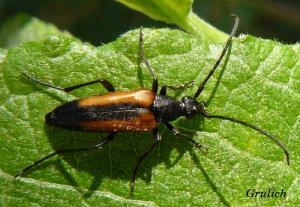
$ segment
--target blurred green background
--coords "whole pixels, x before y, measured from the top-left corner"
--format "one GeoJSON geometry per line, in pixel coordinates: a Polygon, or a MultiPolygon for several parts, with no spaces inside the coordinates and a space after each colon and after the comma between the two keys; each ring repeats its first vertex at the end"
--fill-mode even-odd
{"type": "MultiPolygon", "coordinates": [[[[52,23],[61,29],[70,31],[75,36],[94,45],[98,45],[112,41],[121,34],[131,29],[139,27],[142,25],[146,27],[176,27],[173,25],[168,25],[163,22],[155,21],[144,15],[128,8],[112,0],[46,0],[42,1],[34,0],[0,0],[0,24],[11,18],[16,14],[23,13],[40,18],[44,21],[52,23]]],[[[295,43],[300,41],[300,1],[292,0],[252,0],[248,1],[236,0],[195,0],[193,8],[196,14],[221,30],[228,32],[232,25],[232,19],[229,14],[234,13],[240,16],[241,22],[239,32],[251,34],[260,37],[271,39],[275,39],[285,43],[295,43]]]]}

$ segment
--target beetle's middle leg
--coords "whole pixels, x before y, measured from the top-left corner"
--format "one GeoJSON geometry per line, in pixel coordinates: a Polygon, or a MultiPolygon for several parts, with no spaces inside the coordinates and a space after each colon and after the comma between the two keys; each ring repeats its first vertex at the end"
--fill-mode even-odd
{"type": "Polygon", "coordinates": [[[208,152],[207,151],[207,147],[203,144],[199,143],[193,139],[191,138],[187,135],[179,132],[179,130],[174,127],[171,123],[165,123],[165,124],[170,131],[177,137],[181,136],[182,137],[186,139],[186,140],[190,142],[200,150],[204,153],[208,152]]]}
{"type": "Polygon", "coordinates": [[[135,180],[138,169],[141,163],[153,150],[161,140],[161,138],[160,134],[158,130],[158,128],[154,129],[153,132],[155,141],[142,156],[139,157],[136,165],[131,178],[131,190],[130,194],[132,194],[134,190],[135,180]]]}
{"type": "Polygon", "coordinates": [[[98,83],[102,84],[105,88],[107,90],[111,92],[115,91],[115,89],[113,85],[108,81],[103,79],[100,79],[76,85],[64,88],[57,86],[44,82],[41,81],[24,73],[21,73],[30,80],[37,83],[41,84],[41,85],[49,87],[60,90],[67,92],[69,92],[75,89],[77,89],[86,86],[91,85],[97,83],[98,83]]]}
{"type": "Polygon", "coordinates": [[[91,146],[79,148],[71,149],[60,149],[55,151],[39,160],[38,160],[32,164],[23,169],[22,171],[15,175],[15,177],[17,177],[21,176],[28,171],[39,164],[55,155],[59,155],[69,153],[85,151],[96,150],[100,149],[105,145],[111,142],[115,136],[117,134],[114,132],[112,133],[111,133],[103,140],[98,144],[91,146]]]}

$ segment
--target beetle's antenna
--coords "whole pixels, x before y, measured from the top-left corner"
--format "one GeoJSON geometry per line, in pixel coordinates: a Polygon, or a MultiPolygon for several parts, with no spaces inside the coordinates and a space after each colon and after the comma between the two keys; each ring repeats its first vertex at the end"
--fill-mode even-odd
{"type": "Polygon", "coordinates": [[[152,86],[152,90],[155,94],[157,92],[158,88],[158,80],[156,76],[154,71],[147,60],[144,55],[143,38],[143,27],[140,27],[139,45],[139,58],[143,61],[150,73],[153,79],[152,86]]]}
{"type": "Polygon", "coordinates": [[[244,121],[237,119],[223,116],[219,115],[215,115],[209,114],[209,113],[205,111],[201,111],[201,115],[202,114],[207,118],[213,118],[225,120],[228,120],[251,128],[268,137],[269,138],[283,150],[285,154],[288,166],[289,164],[290,166],[290,156],[287,147],[278,139],[274,136],[263,130],[254,125],[244,121]]]}
{"type": "Polygon", "coordinates": [[[201,83],[196,92],[194,96],[194,100],[195,99],[200,95],[203,90],[205,86],[205,85],[210,78],[213,74],[219,65],[225,54],[228,49],[228,48],[232,41],[233,36],[234,37],[238,27],[239,23],[239,17],[233,14],[232,15],[234,18],[235,16],[235,22],[233,28],[227,41],[220,56],[219,57],[214,66],[202,83],[201,83]]]}

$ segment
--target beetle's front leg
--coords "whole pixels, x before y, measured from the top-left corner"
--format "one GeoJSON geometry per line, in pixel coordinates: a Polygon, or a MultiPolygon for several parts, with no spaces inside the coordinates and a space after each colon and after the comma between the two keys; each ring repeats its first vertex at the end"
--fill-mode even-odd
{"type": "Polygon", "coordinates": [[[183,84],[176,86],[171,86],[173,85],[167,86],[169,85],[163,85],[160,90],[160,95],[165,95],[163,96],[167,95],[167,88],[168,88],[175,91],[178,90],[185,90],[187,88],[191,87],[191,86],[194,82],[195,81],[191,81],[187,82],[183,84]]]}

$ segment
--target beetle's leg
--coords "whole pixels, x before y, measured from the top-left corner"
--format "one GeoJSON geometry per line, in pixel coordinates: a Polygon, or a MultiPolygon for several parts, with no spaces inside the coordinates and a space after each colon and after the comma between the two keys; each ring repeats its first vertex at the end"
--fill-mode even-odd
{"type": "Polygon", "coordinates": [[[111,92],[115,91],[114,87],[113,86],[109,81],[100,79],[93,81],[88,82],[76,85],[64,88],[46,83],[32,77],[24,73],[21,73],[30,80],[37,83],[41,84],[41,85],[53,88],[67,92],[69,92],[75,89],[90,85],[97,83],[99,83],[103,85],[106,89],[107,90],[111,92]]]}
{"type": "Polygon", "coordinates": [[[165,122],[165,124],[170,131],[177,137],[181,136],[182,137],[189,141],[190,142],[200,150],[204,153],[208,152],[207,151],[207,147],[204,145],[197,142],[193,139],[191,138],[187,135],[179,132],[179,130],[177,129],[171,124],[167,122],[166,124],[165,122]]]}
{"type": "Polygon", "coordinates": [[[145,64],[147,68],[150,72],[153,79],[152,86],[152,91],[155,93],[157,93],[158,89],[158,80],[155,74],[153,69],[151,67],[149,63],[145,57],[144,55],[143,40],[143,29],[141,26],[140,30],[139,43],[139,57],[145,64]]]}
{"type": "Polygon", "coordinates": [[[102,148],[102,146],[111,142],[116,134],[117,133],[112,133],[108,135],[108,137],[101,141],[99,144],[87,147],[78,148],[72,149],[60,149],[55,151],[30,165],[23,169],[22,171],[15,175],[15,177],[17,177],[21,176],[28,171],[39,164],[55,155],[59,155],[69,153],[84,151],[97,150],[102,148]]]}
{"type": "Polygon", "coordinates": [[[180,89],[185,90],[187,88],[191,87],[191,86],[194,82],[195,81],[191,81],[187,82],[178,86],[173,86],[163,85],[160,90],[160,95],[166,95],[167,93],[167,88],[171,89],[172,90],[182,90],[180,89]]]}
{"type": "Polygon", "coordinates": [[[139,167],[141,163],[153,150],[161,140],[161,137],[159,132],[157,128],[153,130],[154,137],[155,141],[154,142],[143,155],[139,157],[136,165],[131,178],[131,189],[130,194],[131,196],[134,190],[134,187],[136,175],[139,167]]]}
{"type": "Polygon", "coordinates": [[[167,86],[165,85],[163,85],[160,90],[160,95],[165,96],[167,95],[167,86]]]}

